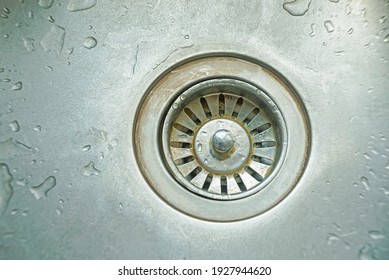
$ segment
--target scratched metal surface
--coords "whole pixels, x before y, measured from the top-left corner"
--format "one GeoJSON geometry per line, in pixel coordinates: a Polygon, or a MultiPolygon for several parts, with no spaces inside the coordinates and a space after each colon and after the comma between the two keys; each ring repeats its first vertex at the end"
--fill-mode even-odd
{"type": "Polygon", "coordinates": [[[53,0],[28,1],[0,0],[0,259],[336,259],[389,259],[389,220],[388,147],[389,118],[388,77],[388,26],[389,2],[385,0],[331,0],[321,1],[299,0],[292,4],[276,1],[133,1],[53,0]],[[247,54],[262,60],[282,73],[298,91],[305,106],[311,123],[312,151],[306,171],[292,193],[278,205],[264,214],[244,221],[231,223],[211,223],[189,217],[168,206],[148,187],[135,163],[132,140],[132,130],[135,112],[147,87],[157,75],[183,58],[210,50],[231,50],[247,54]]]}

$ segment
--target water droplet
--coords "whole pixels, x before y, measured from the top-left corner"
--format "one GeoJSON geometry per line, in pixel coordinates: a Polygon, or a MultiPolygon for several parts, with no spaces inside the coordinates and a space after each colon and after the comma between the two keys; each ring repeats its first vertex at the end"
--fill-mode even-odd
{"type": "Polygon", "coordinates": [[[365,188],[366,191],[369,191],[370,190],[370,186],[367,178],[366,177],[362,177],[360,178],[361,182],[365,188]]]}
{"type": "Polygon", "coordinates": [[[69,47],[66,51],[68,55],[69,53],[69,55],[73,53],[74,52],[74,48],[72,46],[70,49],[69,47]]]}
{"type": "Polygon", "coordinates": [[[373,249],[371,245],[370,244],[366,244],[359,250],[358,255],[359,259],[362,260],[374,260],[375,258],[373,251],[373,249]]]}
{"type": "Polygon", "coordinates": [[[85,48],[90,49],[94,48],[97,44],[97,40],[94,37],[90,36],[88,37],[86,37],[83,44],[85,48]]]}
{"type": "Polygon", "coordinates": [[[178,109],[179,107],[180,106],[176,103],[175,102],[172,106],[173,109],[178,109]]]}
{"type": "Polygon", "coordinates": [[[388,43],[389,41],[389,34],[387,35],[386,35],[383,41],[385,42],[383,43],[388,43]]]}
{"type": "Polygon", "coordinates": [[[111,140],[108,146],[108,148],[111,152],[118,144],[118,140],[116,139],[112,139],[114,140],[111,140]]]}
{"type": "Polygon", "coordinates": [[[12,131],[14,132],[18,132],[20,130],[20,126],[18,122],[15,120],[13,121],[9,124],[9,125],[12,131]]]}
{"type": "Polygon", "coordinates": [[[329,233],[327,239],[327,244],[330,245],[331,245],[340,240],[339,236],[335,234],[331,233],[329,233]]]}
{"type": "Polygon", "coordinates": [[[384,192],[383,193],[387,196],[389,196],[389,189],[384,188],[386,187],[381,187],[380,190],[384,192]]]}
{"type": "Polygon", "coordinates": [[[5,79],[0,79],[0,82],[8,82],[12,81],[8,78],[3,78],[5,79]]]}
{"type": "Polygon", "coordinates": [[[59,199],[59,203],[62,204],[64,204],[64,200],[63,199],[59,199]]]}
{"type": "Polygon", "coordinates": [[[46,9],[48,9],[52,7],[54,0],[39,0],[38,5],[43,8],[46,9]]]}
{"type": "Polygon", "coordinates": [[[340,226],[336,223],[333,223],[334,227],[340,232],[342,230],[340,226]]]}
{"type": "Polygon", "coordinates": [[[189,39],[190,38],[189,35],[185,35],[184,37],[185,39],[189,39]]]}
{"type": "Polygon", "coordinates": [[[67,10],[73,12],[81,11],[89,9],[95,6],[97,2],[96,0],[70,0],[67,7],[67,10]]]}
{"type": "Polygon", "coordinates": [[[364,153],[364,157],[368,160],[371,160],[371,158],[368,153],[364,153]]]}
{"type": "Polygon", "coordinates": [[[2,67],[0,69],[0,73],[4,72],[5,69],[2,67]]]}
{"type": "Polygon", "coordinates": [[[53,17],[52,16],[48,16],[47,19],[49,22],[54,23],[55,21],[53,17]]]}
{"type": "Polygon", "coordinates": [[[86,176],[98,175],[102,172],[100,171],[99,170],[95,168],[94,163],[95,162],[90,162],[90,163],[85,166],[84,165],[83,171],[83,175],[86,176]]]}
{"type": "Polygon", "coordinates": [[[3,8],[3,9],[6,14],[10,14],[10,10],[6,7],[3,8]]]}
{"type": "Polygon", "coordinates": [[[23,42],[24,44],[24,48],[25,46],[26,50],[30,52],[35,50],[34,40],[30,38],[22,37],[23,42]]]}
{"type": "Polygon", "coordinates": [[[17,141],[12,138],[10,138],[1,143],[0,141],[0,149],[1,153],[0,154],[0,158],[9,159],[9,158],[13,158],[16,156],[32,154],[31,147],[30,147],[22,143],[17,141]]]}
{"type": "Polygon", "coordinates": [[[368,232],[368,233],[371,238],[376,240],[379,239],[385,239],[385,235],[382,232],[373,230],[371,231],[368,232]]]}
{"type": "Polygon", "coordinates": [[[21,178],[17,180],[16,183],[19,187],[20,186],[24,187],[28,184],[28,180],[24,178],[21,178]]]}
{"type": "Polygon", "coordinates": [[[340,1],[338,0],[329,0],[330,2],[337,3],[340,1]]]}
{"type": "Polygon", "coordinates": [[[200,154],[202,150],[202,144],[201,143],[197,143],[197,150],[200,154]]]}
{"type": "Polygon", "coordinates": [[[34,130],[38,132],[41,132],[41,126],[40,125],[36,125],[38,126],[34,127],[34,130]]]}
{"type": "Polygon", "coordinates": [[[61,215],[63,212],[63,210],[59,208],[56,208],[56,211],[57,215],[61,215]]]}
{"type": "Polygon", "coordinates": [[[6,210],[8,206],[10,200],[13,194],[13,190],[11,185],[11,181],[13,180],[12,174],[11,176],[9,169],[7,165],[3,163],[0,163],[0,215],[2,215],[6,210]]]}
{"type": "Polygon", "coordinates": [[[314,22],[312,25],[311,23],[311,33],[309,35],[310,37],[314,37],[316,35],[316,31],[315,33],[317,26],[314,22]]]}
{"type": "Polygon", "coordinates": [[[18,213],[19,209],[14,209],[11,211],[11,215],[16,215],[18,213]]]}
{"type": "Polygon", "coordinates": [[[43,38],[41,41],[41,46],[45,49],[43,50],[47,52],[50,51],[56,51],[57,53],[61,53],[63,48],[66,31],[63,27],[56,25],[54,25],[50,30],[43,38]]]}
{"type": "Polygon", "coordinates": [[[47,194],[50,190],[56,186],[56,180],[54,176],[48,176],[43,182],[37,186],[34,186],[30,188],[31,193],[35,196],[36,200],[37,200],[48,197],[47,196],[47,194]]]}
{"type": "Polygon", "coordinates": [[[87,135],[91,135],[98,139],[99,139],[105,142],[108,140],[108,135],[106,131],[100,130],[96,128],[92,127],[91,127],[87,134],[87,135]]]}
{"type": "Polygon", "coordinates": [[[33,11],[29,11],[28,14],[29,19],[30,18],[34,18],[33,11]]]}
{"type": "Polygon", "coordinates": [[[20,214],[25,217],[28,216],[29,211],[30,210],[26,209],[20,214]]]}
{"type": "Polygon", "coordinates": [[[386,22],[387,18],[387,16],[383,15],[385,16],[382,16],[379,20],[380,23],[382,24],[386,22]]]}
{"type": "Polygon", "coordinates": [[[346,15],[349,15],[352,11],[351,4],[347,4],[345,11],[346,15]]]}
{"type": "Polygon", "coordinates": [[[330,183],[330,181],[326,181],[326,185],[329,185],[330,183]]]}
{"type": "Polygon", "coordinates": [[[325,28],[328,33],[332,33],[335,29],[333,24],[332,21],[328,20],[324,22],[324,26],[325,28]]]}
{"type": "Polygon", "coordinates": [[[119,211],[122,211],[123,207],[123,205],[121,201],[119,204],[119,211]]]}
{"type": "Polygon", "coordinates": [[[53,71],[53,67],[48,65],[47,64],[46,69],[48,69],[51,73],[53,71]]]}
{"type": "Polygon", "coordinates": [[[365,48],[369,48],[371,46],[371,42],[369,42],[365,44],[364,45],[365,48]]]}
{"type": "Polygon", "coordinates": [[[91,149],[91,145],[87,145],[83,147],[82,150],[83,151],[85,152],[90,150],[91,149]]]}
{"type": "Polygon", "coordinates": [[[348,34],[352,34],[353,32],[353,28],[350,28],[347,32],[348,34]]]}
{"type": "Polygon", "coordinates": [[[4,14],[1,15],[1,17],[5,18],[3,19],[8,19],[8,15],[4,14]]]}
{"type": "Polygon", "coordinates": [[[283,4],[283,7],[290,15],[295,16],[303,16],[309,9],[310,3],[311,5],[311,0],[296,0],[292,2],[287,2],[283,4]]]}
{"type": "Polygon", "coordinates": [[[343,56],[345,54],[344,51],[336,51],[334,52],[336,56],[343,56]]]}
{"type": "Polygon", "coordinates": [[[10,90],[17,91],[21,90],[23,86],[22,87],[22,82],[19,81],[15,83],[11,88],[12,89],[10,90]]]}

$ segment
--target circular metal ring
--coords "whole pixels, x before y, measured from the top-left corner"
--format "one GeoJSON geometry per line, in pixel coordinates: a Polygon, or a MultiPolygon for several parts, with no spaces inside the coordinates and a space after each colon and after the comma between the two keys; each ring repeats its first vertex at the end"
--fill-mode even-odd
{"type": "Polygon", "coordinates": [[[293,189],[304,170],[310,152],[310,134],[308,118],[297,94],[291,85],[277,72],[254,59],[230,53],[219,54],[206,54],[202,57],[190,58],[167,69],[147,90],[136,115],[134,127],[134,151],[141,172],[150,186],[163,200],[176,209],[191,216],[206,220],[217,221],[235,221],[255,216],[266,211],[278,203],[293,189]],[[220,162],[230,159],[236,150],[238,142],[243,143],[240,151],[244,162],[230,168],[224,168],[220,162]],[[225,129],[232,135],[233,147],[228,148],[229,143],[214,144],[214,138],[218,141],[220,129],[225,129]],[[251,109],[241,111],[246,113],[232,117],[234,111],[226,107],[235,106],[239,98],[244,99],[240,107],[252,104],[251,109]],[[218,166],[210,165],[196,147],[196,141],[207,146],[206,150],[218,166]],[[187,172],[181,169],[181,161],[191,160],[182,165],[194,162],[201,168],[201,172],[191,170],[187,172]],[[253,159],[255,149],[273,148],[273,154],[253,159]],[[259,108],[259,114],[263,119],[255,124],[257,118],[245,121],[255,108],[259,108]],[[251,162],[269,166],[268,171],[263,173],[252,167],[251,162]],[[253,181],[248,183],[233,174],[240,174],[243,169],[253,181]],[[218,177],[207,185],[206,180],[209,172],[218,177]],[[224,97],[225,110],[220,110],[222,102],[218,101],[222,93],[224,97]],[[201,97],[207,101],[209,112],[201,105],[201,97]],[[192,106],[192,102],[199,102],[202,110],[198,111],[192,106]],[[198,114],[195,119],[186,108],[198,114]],[[177,154],[179,149],[186,150],[187,154],[177,154]],[[211,189],[213,181],[217,183],[217,188],[211,189]],[[209,133],[207,137],[201,137],[203,131],[209,133]],[[197,177],[203,171],[207,171],[203,177],[197,177]],[[221,120],[225,127],[216,125],[221,120]],[[238,186],[234,191],[227,186],[238,186]],[[261,142],[254,137],[264,137],[261,142]],[[246,187],[238,187],[242,181],[246,187]],[[253,169],[261,178],[246,167],[253,169]],[[184,116],[187,122],[180,122],[184,116]],[[183,160],[186,156],[193,157],[188,159],[183,160]],[[176,123],[186,127],[179,127],[176,123]],[[239,139],[239,135],[245,136],[239,139]],[[222,147],[227,144],[227,148],[222,147]]]}
{"type": "Polygon", "coordinates": [[[235,79],[211,79],[196,84],[178,95],[169,109],[162,124],[162,146],[167,166],[171,173],[180,184],[195,193],[212,199],[227,200],[239,199],[251,195],[265,187],[277,173],[285,155],[287,140],[287,133],[284,120],[280,111],[276,105],[263,91],[248,83],[235,79]],[[234,141],[225,153],[215,148],[214,137],[221,133],[227,135],[234,141]]]}

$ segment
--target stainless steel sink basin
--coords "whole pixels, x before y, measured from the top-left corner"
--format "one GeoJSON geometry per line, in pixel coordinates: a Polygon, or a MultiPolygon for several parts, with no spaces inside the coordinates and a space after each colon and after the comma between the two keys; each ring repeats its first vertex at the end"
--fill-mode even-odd
{"type": "MultiPolygon", "coordinates": [[[[299,0],[289,3],[285,1],[145,1],[53,0],[25,1],[1,0],[0,8],[0,259],[389,259],[389,81],[388,77],[389,5],[388,0],[299,0]],[[189,85],[189,81],[201,82],[198,77],[246,78],[249,72],[252,78],[275,105],[266,112],[280,112],[282,118],[267,117],[275,128],[283,117],[287,134],[273,134],[269,147],[285,140],[284,156],[274,156],[269,163],[280,161],[278,173],[258,176],[247,168],[248,175],[267,182],[245,196],[246,186],[255,187],[258,182],[242,187],[246,175],[238,172],[239,164],[228,177],[219,169],[213,169],[220,183],[218,192],[203,181],[196,186],[182,169],[174,172],[176,166],[187,162],[169,160],[171,147],[162,152],[157,119],[169,113],[164,108],[178,96],[162,83],[161,92],[148,107],[142,107],[151,97],[153,87],[167,75],[198,59],[212,56],[225,56],[243,59],[264,73],[273,73],[279,89],[255,72],[236,66],[216,66],[206,61],[176,87],[189,85]],[[230,180],[235,182],[235,192],[244,194],[228,197],[230,180]],[[284,89],[295,103],[282,99],[284,89]],[[145,159],[138,154],[144,147],[145,159]],[[141,119],[146,111],[148,119],[141,119]]],[[[251,129],[240,128],[229,121],[232,139],[251,129]]],[[[242,127],[250,122],[263,108],[259,106],[242,127]]],[[[189,155],[195,159],[198,150],[189,155]]],[[[244,94],[237,91],[235,99],[244,94]]],[[[224,152],[235,151],[229,146],[224,152]]],[[[219,104],[224,104],[224,94],[219,104]]],[[[266,144],[256,144],[259,149],[266,144]]]]}

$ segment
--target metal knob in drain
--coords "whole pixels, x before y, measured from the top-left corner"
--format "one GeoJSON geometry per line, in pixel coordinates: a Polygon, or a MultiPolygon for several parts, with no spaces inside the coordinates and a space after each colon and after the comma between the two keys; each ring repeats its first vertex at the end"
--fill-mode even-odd
{"type": "Polygon", "coordinates": [[[215,155],[217,155],[217,152],[221,153],[222,155],[229,152],[234,146],[235,144],[235,137],[234,137],[232,132],[229,130],[223,128],[218,130],[213,134],[212,139],[212,147],[215,152],[215,155]]]}
{"type": "Polygon", "coordinates": [[[253,58],[233,53],[217,53],[187,58],[177,64],[169,66],[146,90],[135,119],[133,135],[134,150],[138,165],[147,183],[157,195],[174,208],[188,215],[205,220],[218,221],[234,221],[248,218],[263,213],[281,201],[294,187],[303,173],[310,152],[310,136],[309,123],[303,106],[295,90],[278,72],[253,58]]]}
{"type": "Polygon", "coordinates": [[[278,172],[276,166],[282,162],[287,142],[287,135],[283,118],[276,104],[260,89],[248,83],[235,79],[212,79],[194,85],[180,94],[173,103],[165,118],[162,138],[163,150],[169,169],[178,182],[188,189],[198,194],[212,199],[231,200],[246,197],[266,186],[271,178],[270,174],[278,172]]]}

